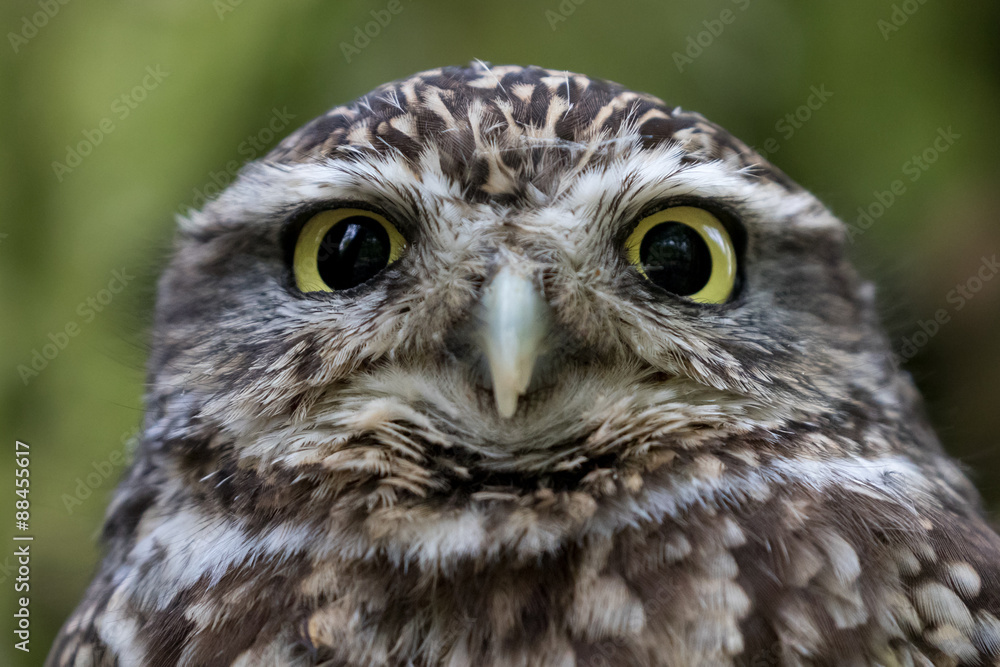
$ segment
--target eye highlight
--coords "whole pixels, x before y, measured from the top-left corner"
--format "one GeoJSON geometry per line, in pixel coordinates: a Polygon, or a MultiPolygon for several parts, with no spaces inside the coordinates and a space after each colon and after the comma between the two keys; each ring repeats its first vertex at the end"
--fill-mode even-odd
{"type": "Polygon", "coordinates": [[[680,206],[661,210],[642,219],[626,241],[625,248],[627,258],[648,280],[661,289],[697,302],[718,304],[726,302],[732,294],[737,270],[736,252],[730,236],[724,225],[714,215],[703,209],[687,206],[680,206]]]}
{"type": "Polygon", "coordinates": [[[293,259],[293,270],[297,286],[302,292],[330,292],[349,289],[365,283],[399,258],[405,249],[406,241],[396,228],[383,216],[363,209],[341,208],[323,211],[312,217],[302,228],[297,239],[293,259]]]}

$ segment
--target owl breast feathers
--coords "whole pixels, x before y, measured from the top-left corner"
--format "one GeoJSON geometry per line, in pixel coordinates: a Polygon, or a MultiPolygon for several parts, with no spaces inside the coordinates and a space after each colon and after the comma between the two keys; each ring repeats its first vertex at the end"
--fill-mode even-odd
{"type": "Polygon", "coordinates": [[[48,665],[628,666],[681,665],[1000,665],[1000,541],[982,516],[976,491],[937,443],[908,375],[898,369],[876,319],[873,288],[858,278],[845,257],[845,228],[821,203],[744,144],[704,118],[608,82],[565,72],[477,63],[467,68],[441,68],[386,85],[303,126],[262,160],[247,165],[231,188],[181,222],[176,252],[159,285],[143,443],[106,513],[106,559],[52,649],[48,665]]]}

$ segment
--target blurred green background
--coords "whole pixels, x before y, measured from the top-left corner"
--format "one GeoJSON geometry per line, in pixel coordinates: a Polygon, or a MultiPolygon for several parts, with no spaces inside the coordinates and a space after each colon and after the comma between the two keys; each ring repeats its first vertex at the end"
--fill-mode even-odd
{"type": "Polygon", "coordinates": [[[7,0],[0,11],[5,40],[0,47],[0,328],[0,452],[2,527],[0,664],[40,664],[57,629],[80,596],[99,555],[95,539],[128,437],[141,419],[145,339],[153,282],[172,240],[173,214],[229,178],[236,165],[263,152],[281,138],[262,131],[280,114],[281,134],[385,81],[427,68],[479,58],[494,63],[536,64],[615,80],[703,113],[757,147],[766,148],[774,162],[852,223],[861,207],[873,213],[871,227],[855,237],[854,257],[864,273],[878,281],[885,319],[893,340],[929,400],[929,410],[947,447],[969,467],[992,509],[1000,508],[1000,412],[996,384],[1000,374],[1000,278],[980,283],[970,298],[956,296],[956,285],[973,287],[983,259],[1000,252],[1000,114],[1000,4],[993,2],[855,0],[808,4],[789,0],[718,0],[682,3],[570,0],[490,2],[403,0],[375,37],[353,40],[387,9],[389,2],[264,2],[260,0],[164,0],[139,3],[7,0]],[[13,651],[13,452],[15,438],[31,445],[32,652],[13,651]],[[36,353],[54,355],[36,375],[24,374],[36,353]],[[108,291],[117,270],[128,283],[118,294],[108,291]],[[936,329],[928,324],[942,308],[948,319],[936,329]],[[950,141],[934,141],[950,128],[950,141]]]}

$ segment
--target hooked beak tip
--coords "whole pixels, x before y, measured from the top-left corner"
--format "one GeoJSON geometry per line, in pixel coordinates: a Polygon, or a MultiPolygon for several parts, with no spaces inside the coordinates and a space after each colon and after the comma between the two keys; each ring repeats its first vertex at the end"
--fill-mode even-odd
{"type": "Polygon", "coordinates": [[[489,366],[493,391],[498,413],[504,418],[511,418],[516,412],[519,398],[527,391],[538,359],[549,331],[550,322],[548,305],[538,291],[531,277],[508,265],[499,271],[487,287],[482,301],[483,317],[480,332],[481,344],[489,366]]]}
{"type": "Polygon", "coordinates": [[[494,386],[494,395],[498,412],[500,416],[506,419],[512,418],[516,411],[520,394],[514,391],[499,390],[494,386]]]}

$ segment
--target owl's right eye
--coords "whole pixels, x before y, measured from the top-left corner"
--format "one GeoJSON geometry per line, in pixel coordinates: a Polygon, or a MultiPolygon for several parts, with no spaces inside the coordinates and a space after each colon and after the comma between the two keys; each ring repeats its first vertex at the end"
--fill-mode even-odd
{"type": "Polygon", "coordinates": [[[330,292],[349,289],[360,285],[370,280],[401,256],[406,245],[405,239],[391,222],[379,214],[362,209],[340,208],[321,212],[312,217],[303,227],[296,242],[293,259],[293,269],[297,287],[304,292],[330,292]]]}

